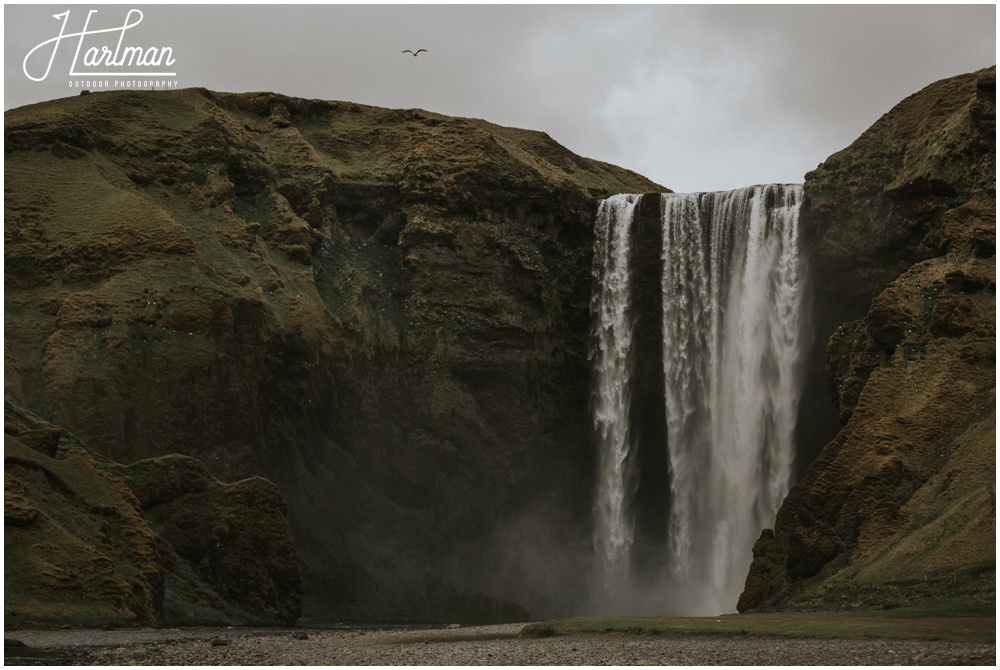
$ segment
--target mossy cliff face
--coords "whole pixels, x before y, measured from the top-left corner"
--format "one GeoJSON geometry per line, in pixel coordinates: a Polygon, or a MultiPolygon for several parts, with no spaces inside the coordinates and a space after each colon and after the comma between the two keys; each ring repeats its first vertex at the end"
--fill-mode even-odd
{"type": "MultiPolygon", "coordinates": [[[[517,610],[475,593],[497,568],[498,555],[482,555],[496,528],[545,501],[566,513],[556,526],[583,520],[588,511],[592,465],[586,352],[592,224],[597,198],[615,193],[663,190],[636,174],[574,155],[543,134],[412,110],[391,110],[262,94],[231,95],[188,90],[164,93],[101,93],[34,105],[5,114],[5,360],[7,396],[71,432],[108,458],[125,464],[175,453],[195,457],[226,481],[263,475],[279,484],[304,569],[306,596],[316,616],[444,616],[517,610]]],[[[150,522],[168,536],[171,522],[150,511],[150,522]]]]}
{"type": "Polygon", "coordinates": [[[831,393],[844,426],[810,466],[803,480],[791,490],[780,510],[773,530],[765,531],[758,541],[739,609],[888,607],[934,598],[993,599],[995,587],[995,68],[938,82],[901,102],[850,146],[807,175],[801,219],[816,290],[816,322],[827,345],[827,370],[831,393]]]}
{"type": "Polygon", "coordinates": [[[130,466],[118,465],[90,452],[75,436],[44,421],[8,400],[5,404],[4,457],[5,497],[5,627],[10,628],[70,625],[77,626],[290,624],[301,612],[301,577],[281,495],[273,484],[259,477],[224,485],[194,459],[177,455],[140,461],[130,466]]]}

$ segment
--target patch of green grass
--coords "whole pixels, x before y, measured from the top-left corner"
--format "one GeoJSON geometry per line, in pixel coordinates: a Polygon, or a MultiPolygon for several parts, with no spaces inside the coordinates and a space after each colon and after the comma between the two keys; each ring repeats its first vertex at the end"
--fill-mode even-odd
{"type": "Polygon", "coordinates": [[[551,637],[556,634],[556,628],[550,623],[546,622],[544,623],[537,623],[526,626],[521,632],[521,636],[532,638],[540,638],[551,637]]]}
{"type": "Polygon", "coordinates": [[[768,636],[788,638],[916,639],[962,642],[995,643],[995,619],[993,607],[969,607],[960,608],[901,608],[890,612],[872,611],[723,615],[718,617],[582,617],[529,624],[520,632],[523,637],[547,637],[555,635],[586,634],[668,635],[685,636],[768,636]]]}

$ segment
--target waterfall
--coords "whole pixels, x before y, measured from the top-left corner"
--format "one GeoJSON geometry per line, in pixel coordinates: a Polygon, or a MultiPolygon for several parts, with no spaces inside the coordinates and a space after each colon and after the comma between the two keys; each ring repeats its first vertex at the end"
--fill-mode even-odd
{"type": "Polygon", "coordinates": [[[619,195],[602,201],[599,207],[595,233],[594,276],[599,289],[593,292],[591,309],[595,316],[591,355],[595,370],[595,391],[592,408],[595,428],[600,442],[595,517],[595,545],[603,599],[608,602],[626,591],[632,530],[628,506],[632,479],[628,419],[630,396],[632,321],[629,296],[630,285],[629,256],[631,223],[640,195],[619,195]]]}
{"type": "MultiPolygon", "coordinates": [[[[801,186],[766,185],[728,192],[662,195],[662,359],[665,417],[664,437],[669,486],[669,505],[662,512],[667,529],[655,586],[636,584],[629,551],[634,536],[629,497],[644,473],[629,471],[629,385],[631,369],[645,363],[631,359],[632,334],[629,308],[628,238],[637,199],[621,196],[605,201],[595,249],[595,275],[598,282],[594,305],[595,341],[595,424],[601,436],[601,472],[597,490],[595,545],[615,550],[598,556],[600,565],[639,610],[675,614],[708,615],[734,611],[752,558],[752,545],[762,529],[772,525],[779,505],[791,485],[795,422],[800,391],[801,283],[797,231],[801,186]],[[612,254],[608,239],[625,241],[612,254]],[[620,325],[609,326],[614,316],[621,316],[620,325]]],[[[601,605],[621,609],[621,597],[614,605],[606,599],[601,605]]]]}

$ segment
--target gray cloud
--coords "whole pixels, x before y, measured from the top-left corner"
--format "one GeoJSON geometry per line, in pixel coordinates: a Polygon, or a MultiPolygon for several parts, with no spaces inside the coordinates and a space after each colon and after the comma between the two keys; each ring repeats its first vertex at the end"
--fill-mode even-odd
{"type": "MultiPolygon", "coordinates": [[[[324,6],[141,6],[145,19],[128,36],[144,46],[172,46],[180,85],[227,91],[275,91],[296,96],[350,101],[389,107],[419,108],[545,131],[577,153],[631,168],[675,190],[716,190],[769,181],[801,181],[804,173],[847,144],[904,97],[939,79],[995,63],[995,5],[953,6],[695,6],[673,5],[610,6],[352,5],[324,6]],[[418,59],[400,52],[406,48],[428,48],[418,59]]],[[[20,71],[24,55],[35,45],[55,35],[59,24],[52,16],[66,6],[7,5],[5,11],[5,109],[79,92],[69,88],[70,45],[63,44],[49,80],[33,83],[20,71]]],[[[78,30],[88,9],[98,9],[93,25],[120,26],[128,6],[71,6],[70,30],[78,30]]]]}

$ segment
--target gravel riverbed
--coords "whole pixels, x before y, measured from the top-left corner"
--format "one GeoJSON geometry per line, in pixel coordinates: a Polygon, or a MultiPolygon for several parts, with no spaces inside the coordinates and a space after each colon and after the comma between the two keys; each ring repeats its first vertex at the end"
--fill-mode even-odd
{"type": "Polygon", "coordinates": [[[790,639],[759,637],[689,637],[638,635],[590,635],[525,638],[518,637],[522,624],[452,628],[375,630],[298,628],[294,629],[199,628],[173,629],[29,631],[6,631],[6,665],[256,665],[776,665],[995,665],[995,644],[970,644],[928,641],[790,639]]]}

